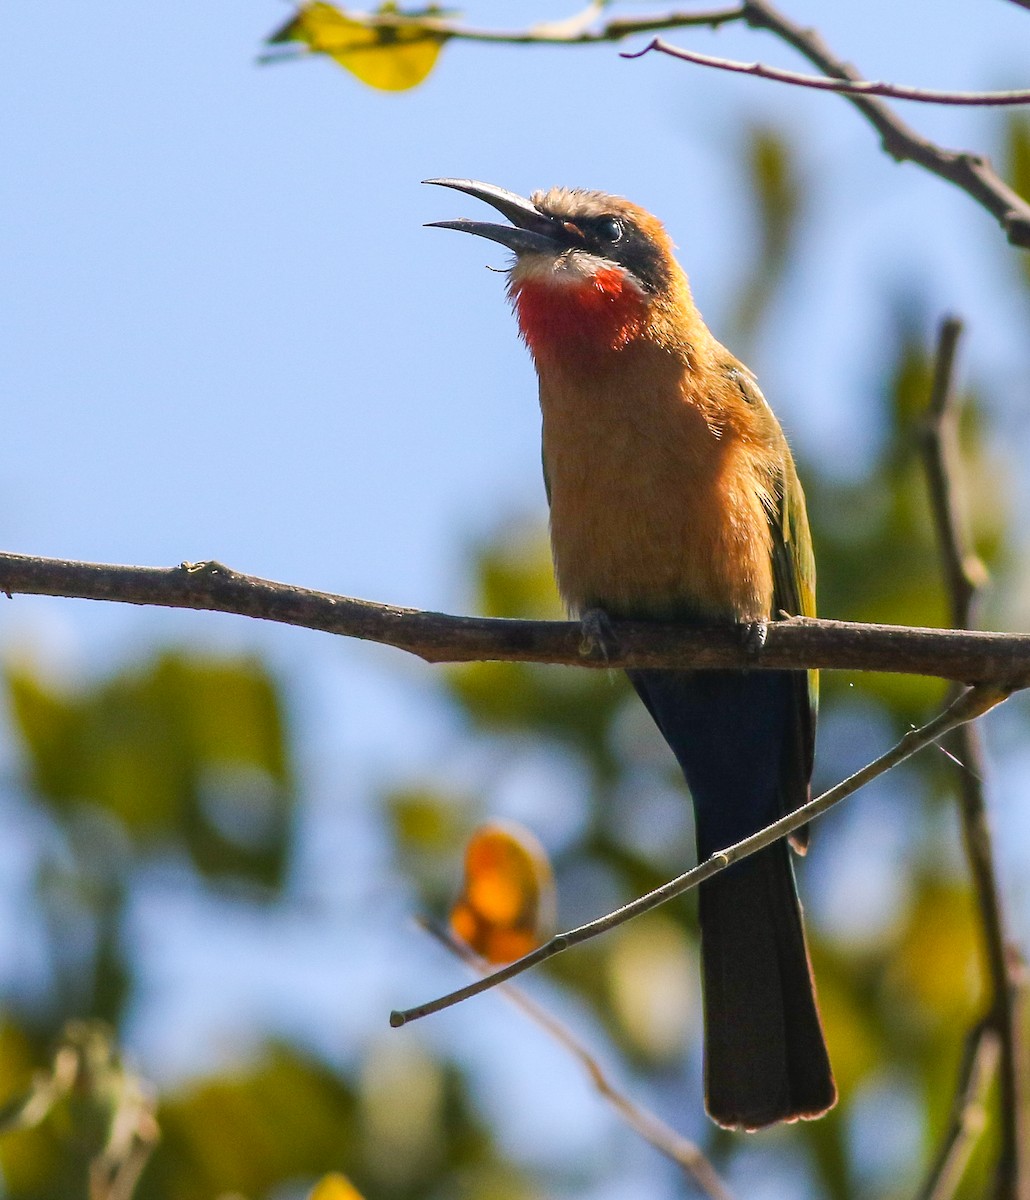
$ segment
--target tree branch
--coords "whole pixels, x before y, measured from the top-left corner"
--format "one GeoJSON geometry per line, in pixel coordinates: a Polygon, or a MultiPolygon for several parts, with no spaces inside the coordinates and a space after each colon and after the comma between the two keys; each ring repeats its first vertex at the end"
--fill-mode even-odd
{"type": "Polygon", "coordinates": [[[970,629],[972,607],[977,591],[987,582],[987,571],[982,561],[971,547],[957,486],[960,457],[958,438],[958,414],[954,403],[953,386],[954,361],[963,324],[956,316],[944,319],[940,328],[928,412],[923,424],[922,450],[930,494],[931,509],[951,608],[951,618],[957,628],[970,629]]]}
{"type": "MultiPolygon", "coordinates": [[[[514,985],[507,984],[500,987],[502,994],[576,1058],[585,1069],[597,1091],[611,1103],[630,1127],[652,1146],[682,1168],[711,1200],[732,1200],[732,1196],[710,1162],[696,1144],[684,1137],[649,1111],[642,1108],[612,1084],[594,1055],[563,1025],[541,1006],[514,985]]],[[[453,937],[437,923],[426,919],[418,919],[417,923],[456,956],[481,975],[488,969],[484,962],[466,945],[453,937]]]]}
{"type": "MultiPolygon", "coordinates": [[[[417,29],[442,41],[454,40],[511,45],[589,45],[618,42],[630,36],[697,26],[714,28],[737,21],[772,33],[817,66],[826,79],[804,82],[804,86],[839,89],[879,132],[883,149],[898,162],[911,161],[963,190],[995,217],[1013,245],[1030,249],[1030,204],[1002,180],[986,157],[972,152],[946,149],[922,137],[876,97],[881,94],[940,103],[1023,103],[1024,93],[977,93],[963,94],[894,87],[865,80],[854,68],[833,54],[817,32],[795,24],[764,0],[744,0],[742,4],[692,12],[679,11],[638,18],[616,18],[592,28],[588,24],[593,8],[568,20],[543,24],[524,30],[506,31],[469,27],[442,17],[410,17],[400,13],[346,14],[369,27],[417,29]]],[[[663,51],[696,61],[798,83],[807,78],[751,64],[736,64],[663,46],[663,51]]],[[[259,61],[277,62],[293,53],[264,55],[259,61]]]]}
{"type": "Polygon", "coordinates": [[[576,622],[519,620],[458,616],[401,608],[312,590],[241,574],[215,562],[156,568],[87,563],[0,553],[0,594],[34,594],[228,613],[382,643],[439,664],[486,660],[561,664],[597,668],[711,668],[868,670],[933,676],[963,683],[993,682],[1012,691],[1030,685],[1030,634],[943,630],[794,618],[770,623],[767,641],[757,657],[745,646],[737,625],[690,627],[675,623],[612,622],[613,642],[603,655],[585,652],[582,627],[576,622]]]}
{"type": "MultiPolygon", "coordinates": [[[[679,28],[704,26],[713,28],[744,19],[743,5],[732,5],[708,10],[680,11],[637,18],[617,17],[591,28],[590,24],[598,9],[593,6],[569,19],[542,23],[523,30],[497,30],[468,26],[445,17],[409,16],[402,13],[366,13],[346,12],[348,18],[369,28],[417,30],[440,40],[509,45],[589,45],[618,42],[632,36],[679,28]]],[[[294,58],[308,51],[291,49],[260,56],[258,62],[272,63],[294,58]]]]}
{"type": "MultiPolygon", "coordinates": [[[[883,149],[897,161],[912,161],[965,191],[996,218],[1013,245],[1030,249],[1030,205],[1000,178],[987,158],[970,152],[949,150],[930,142],[905,123],[882,101],[868,96],[850,95],[845,98],[879,131],[883,149]]],[[[862,77],[853,67],[833,54],[819,35],[790,21],[765,0],[744,0],[744,19],[749,26],[769,31],[794,48],[827,76],[859,83],[862,77]]]]}
{"type": "MultiPolygon", "coordinates": [[[[1021,1015],[1025,974],[1017,948],[1010,944],[987,814],[985,792],[986,764],[979,730],[968,724],[954,732],[949,749],[958,768],[959,801],[965,850],[970,867],[985,944],[991,1000],[984,1026],[996,1035],[999,1051],[999,1112],[1001,1135],[995,1196],[1000,1200],[1026,1200],[1030,1197],[1022,1074],[1021,1015]]],[[[923,431],[922,446],[936,531],[954,626],[969,628],[986,570],[972,548],[958,494],[960,452],[953,380],[955,354],[962,329],[960,320],[947,318],[940,329],[930,403],[923,431]]],[[[948,1140],[968,1139],[970,1133],[960,1122],[953,1122],[940,1158],[942,1174],[947,1166],[951,1178],[955,1167],[947,1152],[948,1140]]]]}
{"type": "MultiPolygon", "coordinates": [[[[849,92],[844,95],[880,134],[883,149],[898,162],[911,161],[964,191],[996,218],[1012,245],[1030,249],[1030,204],[1002,180],[986,157],[971,152],[946,149],[922,137],[880,100],[868,94],[849,92]]],[[[765,0],[743,0],[741,17],[750,27],[769,31],[795,49],[829,78],[865,89],[869,84],[852,66],[835,55],[815,30],[803,28],[791,21],[765,0]]]]}
{"type": "Polygon", "coordinates": [[[1004,107],[1030,104],[1030,90],[986,91],[969,92],[929,89],[869,80],[848,80],[803,74],[770,66],[759,62],[743,62],[705,54],[674,46],[656,37],[640,51],[625,52],[620,56],[630,59],[657,52],[691,63],[806,88],[853,95],[876,96],[900,100],[950,106],[985,107],[1004,107]]]}
{"type": "Polygon", "coordinates": [[[696,887],[734,863],[760,850],[801,827],[865,785],[962,724],[982,715],[1006,699],[1010,693],[1007,689],[985,685],[967,689],[945,710],[925,725],[908,733],[890,750],[820,796],[756,833],[717,853],[679,877],[603,917],[552,938],[534,951],[495,972],[444,996],[407,1010],[396,1010],[390,1014],[390,1026],[397,1027],[444,1009],[496,986],[574,946],[604,933],[696,887]]]}

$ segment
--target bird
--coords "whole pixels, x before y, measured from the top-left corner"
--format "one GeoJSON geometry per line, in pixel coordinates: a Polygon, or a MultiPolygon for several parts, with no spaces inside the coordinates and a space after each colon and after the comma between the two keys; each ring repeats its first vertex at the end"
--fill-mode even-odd
{"type": "MultiPolygon", "coordinates": [[[[538,375],[544,473],[555,578],[565,607],[603,640],[618,619],[735,624],[757,654],[769,620],[815,613],[815,567],[804,495],[787,441],[752,372],[718,342],[703,322],[666,229],[654,215],[627,200],[601,191],[556,187],[528,197],[468,178],[424,180],[490,204],[508,225],[462,218],[428,224],[492,240],[513,253],[506,290],[538,375]]],[[[700,884],[698,901],[704,1022],[705,1109],[719,1126],[745,1131],[822,1115],[836,1103],[836,1088],[823,1033],[789,848],[782,839],[700,884]]],[[[741,840],[809,800],[819,682],[813,671],[633,669],[628,677],[680,765],[692,799],[699,861],[741,840]]]]}

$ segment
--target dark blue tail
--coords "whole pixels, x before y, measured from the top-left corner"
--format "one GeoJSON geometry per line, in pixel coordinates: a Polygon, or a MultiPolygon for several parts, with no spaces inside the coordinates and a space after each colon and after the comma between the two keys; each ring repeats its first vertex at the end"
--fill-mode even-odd
{"type": "MultiPolygon", "coordinates": [[[[705,1015],[705,1105],[714,1120],[728,1127],[754,1129],[779,1121],[818,1116],[835,1103],[836,1091],[821,1029],[788,846],[782,840],[701,885],[699,899],[705,1015]]],[[[681,765],[693,798],[699,861],[753,833],[807,800],[807,769],[799,773],[797,722],[798,679],[791,672],[699,672],[645,671],[628,674],[681,765]]]]}

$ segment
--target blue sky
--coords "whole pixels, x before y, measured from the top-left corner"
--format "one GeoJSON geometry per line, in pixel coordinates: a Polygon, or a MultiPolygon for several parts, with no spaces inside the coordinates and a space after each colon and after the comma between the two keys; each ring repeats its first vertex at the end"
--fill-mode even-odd
{"type": "MultiPolygon", "coordinates": [[[[0,479],[3,545],[11,551],[159,566],[214,557],[246,572],[392,603],[454,611],[469,607],[466,547],[511,512],[543,513],[534,376],[503,299],[501,249],[423,226],[424,221],[475,214],[475,201],[418,184],[424,176],[467,175],[523,191],[558,183],[622,192],[663,217],[716,334],[751,259],[749,214],[727,150],[755,119],[783,122],[799,141],[814,221],[751,365],[801,450],[859,463],[874,435],[868,399],[885,327],[884,294],[913,294],[970,319],[966,364],[996,395],[999,439],[1026,448],[1025,315],[979,264],[1006,252],[1000,231],[968,198],[910,166],[898,167],[878,152],[874,135],[842,100],[651,58],[623,62],[612,47],[570,51],[449,45],[428,84],[407,95],[372,93],[325,59],[258,68],[260,42],[291,10],[281,3],[59,4],[46,9],[21,1],[5,6],[0,72],[0,259],[5,468],[0,479]]],[[[458,734],[427,692],[428,669],[389,652],[225,617],[19,597],[1,609],[0,650],[34,656],[60,676],[106,667],[150,645],[187,637],[214,647],[259,647],[288,678],[317,805],[336,814],[335,834],[308,859],[321,896],[341,905],[369,899],[334,879],[339,856],[358,855],[367,870],[382,851],[359,803],[367,784],[445,761],[458,734]]],[[[1030,14],[1006,2],[795,2],[788,9],[870,76],[956,89],[1026,84],[1030,14]]],[[[256,967],[246,980],[254,1024],[301,1026],[316,1043],[344,1045],[339,1021],[364,1030],[395,1002],[400,979],[432,984],[435,960],[411,938],[402,970],[383,963],[372,932],[349,934],[347,989],[364,997],[340,1016],[321,948],[291,926],[275,935],[297,949],[297,987],[270,980],[256,967]]],[[[187,912],[180,937],[152,967],[149,1015],[193,1020],[204,1055],[230,1049],[242,995],[198,992],[207,964],[187,912]]],[[[946,145],[993,150],[994,119],[982,112],[907,106],[906,117],[946,145]]],[[[678,41],[704,51],[806,69],[770,37],[731,28],[679,33],[678,41]]],[[[564,13],[554,4],[474,3],[468,19],[508,28],[564,13]]],[[[149,1069],[173,1075],[197,1067],[197,1054],[153,1040],[141,1022],[137,1047],[149,1069]]],[[[401,920],[401,900],[380,917],[401,920]]]]}
{"type": "MultiPolygon", "coordinates": [[[[619,61],[611,48],[562,52],[451,45],[425,87],[402,96],[370,92],[325,60],[256,68],[259,39],[289,11],[283,4],[181,4],[163,9],[68,5],[41,31],[35,5],[11,5],[3,77],[5,339],[8,469],[1,487],[8,546],[53,555],[162,564],[214,555],[244,570],[403,604],[461,604],[460,539],[512,506],[540,509],[533,374],[502,301],[502,284],[483,264],[503,265],[503,253],[421,225],[474,208],[474,202],[418,185],[425,175],[464,174],[523,190],[560,181],[626,193],[662,216],[674,233],[703,309],[715,327],[748,262],[748,217],[723,150],[749,119],[782,118],[801,137],[818,223],[758,368],[797,441],[860,427],[865,331],[878,318],[859,302],[872,286],[918,284],[940,305],[968,312],[982,302],[973,256],[999,234],[968,200],[911,167],[896,167],[876,152],[874,136],[841,101],[659,60],[619,61]],[[809,363],[799,372],[795,352],[804,336],[809,363]]],[[[1026,14],[1003,4],[795,5],[870,74],[959,87],[1005,82],[1017,73],[1026,14]]],[[[908,107],[910,117],[941,140],[983,147],[989,118],[981,113],[908,107]]],[[[770,38],[727,29],[688,33],[691,46],[799,65],[770,38]]],[[[518,4],[479,5],[472,17],[513,26],[556,8],[518,4]]],[[[155,614],[94,612],[79,604],[64,619],[149,625],[155,614]]],[[[973,313],[973,354],[997,354],[992,328],[973,313]]]]}

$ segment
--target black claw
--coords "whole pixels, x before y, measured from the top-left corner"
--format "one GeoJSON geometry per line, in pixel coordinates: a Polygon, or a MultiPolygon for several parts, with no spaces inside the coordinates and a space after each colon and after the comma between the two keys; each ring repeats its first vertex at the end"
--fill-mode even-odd
{"type": "Polygon", "coordinates": [[[768,622],[763,619],[758,621],[748,622],[741,626],[743,647],[749,658],[757,660],[766,643],[768,635],[768,622]]]}

